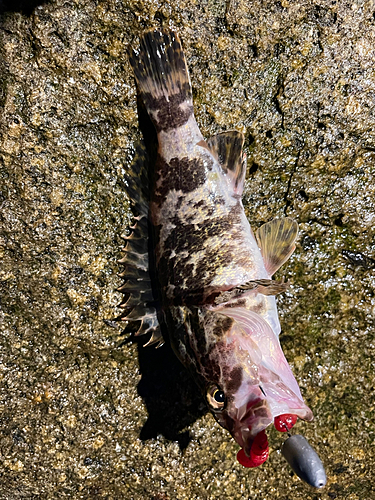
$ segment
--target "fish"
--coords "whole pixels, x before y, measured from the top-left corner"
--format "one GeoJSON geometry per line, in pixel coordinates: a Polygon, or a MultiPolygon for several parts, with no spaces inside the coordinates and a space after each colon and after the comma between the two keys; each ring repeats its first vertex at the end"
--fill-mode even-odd
{"type": "Polygon", "coordinates": [[[280,327],[275,296],[287,289],[288,284],[271,278],[294,252],[299,225],[289,217],[277,218],[265,223],[254,233],[245,214],[242,198],[246,173],[246,156],[243,151],[244,135],[238,130],[225,131],[205,140],[195,119],[191,83],[185,57],[179,37],[175,32],[155,29],[142,34],[139,47],[130,49],[129,59],[135,78],[139,96],[156,130],[158,147],[155,163],[148,171],[144,165],[144,152],[136,150],[132,170],[127,177],[128,194],[135,204],[137,215],[131,234],[126,237],[125,255],[120,262],[126,267],[121,275],[125,281],[119,289],[124,294],[122,320],[141,323],[136,335],[148,334],[150,338],[146,345],[162,346],[167,341],[179,360],[189,371],[216,421],[231,434],[240,447],[237,460],[247,467],[255,467],[267,460],[269,449],[266,428],[273,423],[279,431],[290,430],[298,418],[308,421],[313,419],[313,413],[303,400],[300,389],[282,350],[279,339],[280,327]]]}

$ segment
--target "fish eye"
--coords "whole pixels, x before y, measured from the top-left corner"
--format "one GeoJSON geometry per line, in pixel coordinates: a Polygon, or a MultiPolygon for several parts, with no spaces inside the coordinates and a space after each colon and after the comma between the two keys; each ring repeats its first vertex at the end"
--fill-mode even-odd
{"type": "Polygon", "coordinates": [[[210,386],[207,392],[207,399],[210,406],[213,410],[219,411],[223,409],[225,409],[224,408],[226,402],[226,398],[224,393],[221,389],[216,386],[210,386]]]}

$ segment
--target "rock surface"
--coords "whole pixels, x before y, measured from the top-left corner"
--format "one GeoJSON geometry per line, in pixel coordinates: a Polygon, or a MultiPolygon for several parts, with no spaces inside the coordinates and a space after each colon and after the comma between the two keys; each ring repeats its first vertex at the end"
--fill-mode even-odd
{"type": "Polygon", "coordinates": [[[1,27],[0,50],[1,87],[0,200],[0,308],[0,449],[1,499],[39,498],[187,500],[200,499],[369,499],[375,496],[374,376],[375,342],[374,336],[375,278],[371,257],[375,257],[375,72],[375,8],[372,1],[287,1],[207,0],[200,2],[142,0],[56,0],[19,12],[2,3],[1,27]],[[187,376],[166,347],[156,351],[131,342],[120,346],[121,327],[113,321],[120,296],[116,291],[120,237],[132,219],[122,175],[130,165],[135,143],[140,137],[136,103],[136,91],[126,52],[144,29],[161,26],[175,28],[183,40],[191,74],[197,120],[205,137],[234,127],[245,132],[249,169],[244,202],[253,227],[283,213],[297,218],[301,229],[298,247],[290,262],[278,273],[294,283],[279,301],[283,347],[316,419],[312,424],[296,424],[327,464],[328,485],[318,494],[300,482],[291,472],[279,451],[284,437],[270,430],[271,453],[268,462],[257,470],[245,470],[235,460],[237,445],[206,411],[187,376]]]}

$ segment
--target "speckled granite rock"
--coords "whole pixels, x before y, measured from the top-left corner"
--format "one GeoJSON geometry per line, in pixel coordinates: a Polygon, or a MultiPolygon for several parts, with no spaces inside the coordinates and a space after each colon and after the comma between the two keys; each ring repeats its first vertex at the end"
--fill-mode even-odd
{"type": "Polygon", "coordinates": [[[342,250],[375,257],[374,223],[375,97],[375,7],[373,2],[297,1],[266,2],[241,0],[192,2],[58,0],[42,4],[28,16],[15,12],[2,14],[0,47],[1,91],[0,250],[1,254],[0,449],[1,499],[40,498],[187,500],[198,499],[369,499],[375,497],[374,406],[374,269],[356,266],[362,259],[343,259],[342,250]],[[131,163],[134,145],[140,137],[135,87],[125,52],[144,29],[157,26],[173,27],[181,34],[190,68],[198,122],[205,136],[234,127],[245,132],[249,167],[245,198],[247,212],[255,227],[277,215],[288,214],[300,221],[301,233],[297,252],[280,274],[291,280],[294,286],[279,300],[283,331],[282,344],[316,418],[312,424],[298,424],[298,429],[312,442],[326,464],[329,481],[324,491],[316,493],[293,476],[278,451],[283,437],[270,431],[271,453],[268,463],[256,470],[245,470],[235,461],[236,445],[208,414],[185,373],[166,348],[155,351],[129,343],[119,347],[120,327],[113,321],[120,296],[114,290],[120,282],[116,276],[121,234],[131,219],[123,174],[131,163]]]}

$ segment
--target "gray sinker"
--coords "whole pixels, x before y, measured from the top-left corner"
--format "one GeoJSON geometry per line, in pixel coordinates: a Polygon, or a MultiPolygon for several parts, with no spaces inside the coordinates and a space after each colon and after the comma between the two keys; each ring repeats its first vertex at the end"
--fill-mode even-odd
{"type": "Polygon", "coordinates": [[[296,474],[304,481],[316,488],[321,488],[325,486],[327,478],[324,467],[318,455],[305,438],[301,435],[291,435],[284,443],[282,449],[282,454],[296,474]]]}

